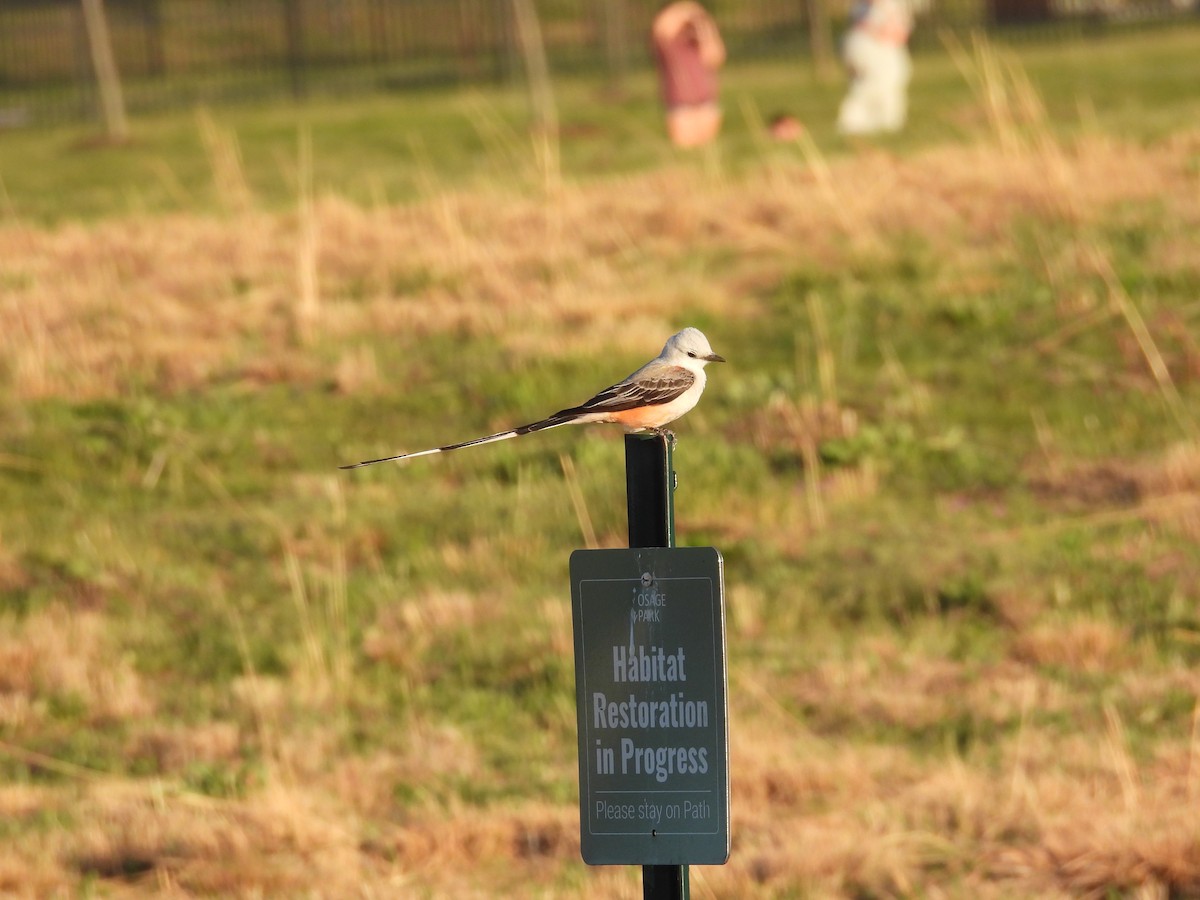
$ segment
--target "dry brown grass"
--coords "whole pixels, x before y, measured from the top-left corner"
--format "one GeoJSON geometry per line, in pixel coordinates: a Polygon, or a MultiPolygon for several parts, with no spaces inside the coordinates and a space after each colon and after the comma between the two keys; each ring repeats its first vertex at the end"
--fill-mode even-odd
{"type": "MultiPolygon", "coordinates": [[[[514,354],[572,353],[584,338],[593,346],[614,342],[632,324],[655,334],[668,331],[678,302],[727,315],[752,315],[744,289],[809,260],[828,267],[855,257],[862,236],[913,232],[958,254],[955,270],[987,272],[960,254],[1003,255],[1015,216],[1063,216],[1057,195],[1070,195],[1072,216],[1086,219],[1120,201],[1159,197],[1186,206],[1171,188],[1185,172],[1200,135],[1184,136],[1146,149],[1104,138],[1086,138],[1068,151],[1070,183],[1047,182],[1038,153],[999,153],[985,145],[935,149],[903,162],[879,151],[831,164],[827,190],[804,165],[774,169],[771,178],[715,182],[687,169],[667,169],[602,185],[568,185],[551,197],[448,195],[408,207],[363,209],[329,196],[314,199],[299,215],[263,213],[240,202],[222,219],[182,216],[36,229],[10,224],[0,229],[0,347],[17,397],[115,395],[132,382],[181,389],[222,381],[310,380],[328,375],[297,340],[297,315],[316,332],[350,347],[368,335],[394,335],[403,342],[436,331],[496,334],[514,354]],[[743,248],[742,257],[717,279],[687,263],[698,251],[732,245],[743,248]]],[[[335,375],[343,390],[370,389],[374,364],[362,350],[344,357],[335,375]]],[[[1178,234],[1168,234],[1150,250],[1194,270],[1196,263],[1178,254],[1178,234]]]]}
{"type": "Polygon", "coordinates": [[[1076,621],[1038,627],[1019,637],[1014,648],[1016,658],[1038,665],[1059,666],[1076,671],[1095,672],[1118,670],[1127,667],[1130,636],[1126,628],[1095,619],[1082,619],[1076,621]]]}
{"type": "MultiPolygon", "coordinates": [[[[980,715],[1021,722],[1017,730],[1000,732],[983,752],[998,762],[986,765],[976,751],[965,757],[925,756],[879,744],[829,743],[810,731],[806,722],[820,722],[821,711],[796,717],[740,677],[733,694],[753,701],[734,708],[734,854],[726,868],[701,870],[699,878],[719,896],[769,896],[801,886],[821,896],[900,895],[917,891],[950,896],[1014,897],[1105,896],[1112,890],[1141,890],[1148,896],[1192,896],[1200,880],[1199,809],[1187,800],[1196,793],[1195,737],[1180,733],[1164,741],[1154,758],[1140,761],[1131,756],[1115,711],[1071,739],[1030,723],[1029,714],[1053,713],[1055,688],[1024,668],[986,672],[965,686],[937,660],[911,660],[907,684],[888,671],[865,677],[858,661],[847,661],[844,673],[819,672],[810,702],[837,709],[866,693],[851,714],[917,728],[926,708],[955,704],[942,695],[955,693],[980,715]],[[821,694],[831,683],[857,682],[857,687],[821,694]],[[1009,694],[1018,707],[997,700],[1009,694]]],[[[1160,680],[1156,693],[1170,687],[1160,680]]]]}
{"type": "MultiPolygon", "coordinates": [[[[902,895],[916,891],[972,897],[1101,897],[1114,888],[1190,897],[1200,883],[1200,746],[1195,733],[1163,733],[1152,756],[1134,755],[1114,707],[1091,719],[1026,660],[1032,647],[1047,663],[1092,671],[1097,652],[1114,654],[1114,636],[1070,625],[1058,644],[1046,638],[1049,626],[1038,626],[1013,649],[1017,661],[974,671],[883,637],[858,642],[784,685],[750,663],[736,669],[732,687],[733,857],[726,867],[693,869],[696,896],[772,897],[799,891],[816,896],[902,895]],[[886,728],[921,729],[965,713],[996,724],[988,743],[965,752],[926,752],[884,742],[824,738],[819,731],[835,715],[886,728]],[[1080,724],[1069,738],[1036,718],[1067,712],[1080,724]]],[[[533,800],[472,805],[450,798],[398,802],[395,787],[433,785],[444,779],[486,783],[495,773],[468,736],[435,720],[410,720],[394,749],[347,756],[330,734],[293,722],[285,732],[287,688],[274,695],[277,771],[242,800],[198,797],[173,788],[170,773],[197,761],[231,759],[249,736],[226,724],[184,729],[148,724],[136,743],[168,772],[165,780],[124,781],[93,773],[54,788],[11,785],[0,790],[0,810],[10,822],[56,820],[71,824],[32,829],[0,866],[0,890],[19,896],[43,896],[71,889],[83,874],[98,878],[116,895],[293,895],[315,890],[319,896],[575,896],[563,881],[579,875],[577,813],[572,805],[533,800]]],[[[1122,690],[1139,709],[1171,691],[1187,690],[1200,698],[1200,677],[1181,670],[1129,678],[1122,690]]],[[[618,868],[586,871],[587,894],[636,898],[636,874],[618,868]]],[[[475,601],[434,599],[419,621],[431,633],[461,627],[475,601]]],[[[403,607],[383,613],[380,624],[411,635],[403,607]]]]}
{"type": "Polygon", "coordinates": [[[149,716],[154,710],[153,692],[136,673],[132,660],[112,654],[112,636],[108,620],[99,612],[70,609],[60,603],[15,622],[7,616],[0,634],[0,723],[15,729],[29,728],[46,715],[46,703],[57,701],[78,704],[86,721],[95,724],[149,716]]]}
{"type": "Polygon", "coordinates": [[[1192,539],[1200,537],[1200,445],[1190,440],[1167,447],[1160,454],[1131,461],[1113,459],[1091,463],[1069,463],[1053,459],[1030,472],[1030,483],[1039,494],[1066,517],[1063,521],[1139,519],[1144,520],[1192,539]]]}
{"type": "Polygon", "coordinates": [[[59,850],[67,869],[155,890],[247,896],[298,892],[315,883],[331,893],[350,893],[359,879],[362,860],[356,849],[357,837],[344,816],[330,813],[330,806],[318,795],[297,789],[265,789],[250,803],[225,802],[219,805],[185,798],[164,800],[138,786],[99,784],[93,787],[76,807],[87,823],[59,850]]]}

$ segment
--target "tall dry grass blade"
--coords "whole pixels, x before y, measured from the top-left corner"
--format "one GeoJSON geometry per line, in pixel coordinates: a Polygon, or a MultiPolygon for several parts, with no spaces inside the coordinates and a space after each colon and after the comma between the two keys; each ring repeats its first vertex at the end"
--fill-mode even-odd
{"type": "Polygon", "coordinates": [[[1003,150],[1013,152],[1019,149],[1021,143],[1010,99],[1009,87],[1004,76],[1004,69],[995,50],[985,36],[974,32],[972,38],[976,62],[980,75],[978,83],[981,91],[981,97],[988,120],[1003,150]]]}
{"type": "MultiPolygon", "coordinates": [[[[929,413],[932,403],[931,395],[929,389],[919,381],[912,378],[891,341],[882,338],[879,342],[879,349],[883,362],[882,372],[895,389],[894,408],[908,416],[923,418],[929,413]]],[[[843,411],[841,415],[845,416],[850,411],[843,411]]]]}
{"type": "Polygon", "coordinates": [[[556,193],[561,182],[558,111],[552,88],[539,18],[532,0],[511,0],[518,39],[526,73],[535,125],[534,135],[535,145],[546,188],[552,194],[556,193]]]}
{"type": "Polygon", "coordinates": [[[1056,330],[1034,342],[1033,348],[1040,353],[1052,354],[1065,344],[1077,337],[1105,323],[1120,312],[1113,304],[1085,312],[1068,321],[1056,330]]]}
{"type": "Polygon", "coordinates": [[[1103,708],[1106,724],[1107,750],[1120,786],[1124,806],[1127,812],[1136,813],[1139,807],[1139,789],[1137,781],[1135,765],[1129,753],[1125,730],[1119,714],[1111,702],[1105,701],[1103,708]]]}
{"type": "MultiPolygon", "coordinates": [[[[12,471],[31,472],[44,472],[47,466],[41,461],[31,457],[8,453],[0,452],[0,469],[7,469],[12,471]]],[[[2,538],[0,538],[0,547],[3,543],[2,538]]]]}
{"type": "Polygon", "coordinates": [[[1169,886],[1152,879],[1134,887],[1130,895],[1133,900],[1171,900],[1175,896],[1169,886]]]}
{"type": "Polygon", "coordinates": [[[1133,335],[1153,377],[1167,405],[1180,428],[1191,439],[1197,438],[1197,428],[1181,396],[1159,349],[1136,304],[1120,282],[1109,257],[1096,244],[1088,246],[1089,253],[1107,288],[1110,303],[1117,307],[1133,335]]]}
{"type": "Polygon", "coordinates": [[[196,112],[196,121],[208,160],[218,201],[227,212],[238,214],[249,212],[254,207],[254,196],[245,174],[239,145],[234,134],[219,127],[209,112],[203,108],[196,112]]]}
{"type": "Polygon", "coordinates": [[[758,702],[758,709],[768,714],[779,724],[783,725],[792,735],[801,734],[813,741],[813,735],[808,732],[801,715],[785,706],[773,692],[757,677],[748,669],[739,669],[729,674],[736,679],[735,683],[740,688],[739,695],[744,696],[752,694],[758,702]]]}
{"type": "Polygon", "coordinates": [[[1018,120],[1024,123],[1044,127],[1048,120],[1045,105],[1027,73],[1014,56],[1000,58],[1015,108],[1018,120]]]}
{"type": "Polygon", "coordinates": [[[332,548],[333,558],[326,598],[326,618],[329,635],[331,675],[339,708],[344,705],[351,689],[354,664],[354,657],[350,632],[348,593],[348,568],[344,536],[348,521],[348,513],[341,479],[329,475],[325,480],[326,493],[333,507],[333,526],[336,530],[332,548]]]}
{"type": "Polygon", "coordinates": [[[349,697],[354,674],[354,649],[351,645],[351,631],[349,618],[348,563],[343,536],[349,518],[340,480],[332,476],[323,483],[333,509],[333,524],[336,534],[328,546],[329,569],[323,578],[313,578],[312,573],[306,573],[291,538],[281,533],[285,571],[300,631],[302,658],[294,673],[306,701],[318,706],[331,703],[341,710],[349,697]],[[316,600],[310,587],[310,581],[317,583],[316,600]]]}
{"type": "Polygon", "coordinates": [[[814,337],[820,397],[822,405],[835,410],[838,405],[836,362],[830,339],[823,302],[819,294],[814,291],[806,295],[806,305],[814,337]]]}
{"type": "Polygon", "coordinates": [[[473,239],[462,217],[462,203],[456,203],[453,194],[442,181],[423,141],[417,136],[410,136],[408,142],[411,154],[416,162],[414,180],[423,195],[427,198],[431,234],[436,235],[437,249],[431,253],[438,262],[450,268],[470,269],[482,258],[486,264],[484,253],[473,239]]]}
{"type": "Polygon", "coordinates": [[[952,61],[974,94],[993,134],[997,134],[996,121],[998,96],[995,83],[989,80],[992,73],[990,66],[991,61],[986,38],[973,30],[970,35],[971,46],[969,50],[964,46],[959,38],[951,32],[943,30],[940,34],[952,61]]]}
{"type": "Polygon", "coordinates": [[[192,470],[208,487],[214,496],[227,504],[230,510],[240,516],[260,521],[283,539],[285,533],[282,520],[271,510],[263,508],[251,509],[236,498],[225,484],[219,472],[204,461],[186,433],[181,430],[176,430],[171,437],[179,450],[187,455],[192,465],[192,470]]]}
{"type": "Polygon", "coordinates": [[[757,103],[749,96],[743,95],[738,98],[739,107],[744,121],[755,145],[763,156],[770,143],[762,115],[757,103]]]}
{"type": "Polygon", "coordinates": [[[563,239],[564,205],[559,116],[552,86],[540,22],[536,6],[532,0],[510,0],[528,84],[534,123],[532,134],[534,157],[547,203],[545,224],[547,229],[545,240],[548,259],[559,259],[563,239]]]}
{"type": "Polygon", "coordinates": [[[469,122],[486,150],[498,157],[497,162],[506,168],[512,168],[525,162],[528,148],[522,141],[514,128],[478,93],[473,93],[463,102],[467,108],[469,122]]]}
{"type": "Polygon", "coordinates": [[[711,141],[701,148],[702,156],[703,170],[706,180],[715,187],[720,187],[725,180],[725,169],[723,165],[722,146],[720,141],[711,141]]]}
{"type": "Polygon", "coordinates": [[[992,544],[1031,540],[1035,537],[1072,529],[1093,528],[1146,520],[1193,516],[1200,507],[1200,496],[1185,494],[1176,494],[1148,500],[1131,507],[1121,507],[1088,514],[1062,517],[1024,526],[979,533],[978,541],[984,544],[992,544]]]}
{"type": "Polygon", "coordinates": [[[580,486],[575,466],[573,460],[567,454],[560,454],[559,459],[568,491],[585,544],[588,549],[594,549],[599,546],[588,508],[580,486]]]}
{"type": "Polygon", "coordinates": [[[313,189],[312,130],[306,126],[300,130],[298,137],[298,165],[297,178],[299,235],[296,256],[298,298],[295,313],[295,325],[297,336],[302,344],[309,344],[315,336],[320,310],[318,264],[319,242],[318,224],[314,206],[313,189]]]}
{"type": "Polygon", "coordinates": [[[854,221],[850,216],[844,201],[837,191],[831,169],[809,131],[805,129],[797,140],[807,166],[816,180],[819,191],[825,200],[829,209],[846,234],[868,238],[874,235],[863,223],[854,221]]]}
{"type": "Polygon", "coordinates": [[[375,348],[365,344],[355,347],[348,348],[338,361],[334,369],[334,383],[339,391],[346,394],[352,394],[380,388],[382,384],[375,348]]]}
{"type": "Polygon", "coordinates": [[[170,453],[165,445],[156,449],[141,480],[143,490],[152,491],[156,488],[170,457],[170,453]]]}
{"type": "MultiPolygon", "coordinates": [[[[785,175],[779,161],[785,148],[775,146],[758,105],[751,97],[744,95],[738,98],[740,110],[748,132],[751,135],[768,180],[774,187],[778,193],[783,193],[794,189],[794,183],[785,175]]],[[[783,238],[775,234],[776,241],[783,244],[783,238]]]]}
{"type": "Polygon", "coordinates": [[[977,90],[978,82],[978,73],[972,61],[970,52],[963,45],[957,33],[949,29],[943,28],[938,30],[938,37],[952,62],[972,90],[977,90]]]}
{"type": "Polygon", "coordinates": [[[1043,410],[1034,406],[1030,411],[1031,421],[1033,425],[1035,438],[1044,463],[1052,476],[1058,476],[1061,471],[1060,455],[1056,439],[1052,428],[1043,410]]]}
{"type": "Polygon", "coordinates": [[[446,191],[446,187],[442,182],[437,169],[432,161],[427,147],[420,135],[410,133],[405,137],[409,152],[413,159],[413,181],[422,196],[431,200],[443,195],[446,191]]]}
{"type": "Polygon", "coordinates": [[[167,162],[162,159],[151,160],[150,167],[157,176],[159,183],[171,198],[174,203],[182,210],[191,209],[194,204],[191,197],[179,177],[167,162]]]}
{"type": "Polygon", "coordinates": [[[719,900],[721,895],[712,887],[706,883],[706,874],[703,867],[695,867],[691,869],[689,886],[691,890],[699,898],[703,898],[703,900],[719,900]]]}
{"type": "Polygon", "coordinates": [[[1188,763],[1186,781],[1188,799],[1194,808],[1200,800],[1200,694],[1194,700],[1189,747],[1188,763]]]}
{"type": "Polygon", "coordinates": [[[17,310],[18,326],[1,337],[8,346],[6,356],[16,361],[12,368],[12,379],[15,384],[19,385],[24,396],[37,397],[52,393],[52,380],[49,373],[49,358],[51,347],[44,321],[29,315],[23,310],[17,310]]]}
{"type": "Polygon", "coordinates": [[[320,639],[300,562],[289,541],[285,541],[284,548],[285,571],[287,575],[291,598],[296,609],[306,664],[303,669],[309,677],[322,681],[327,678],[328,670],[323,644],[320,639]]]}
{"type": "Polygon", "coordinates": [[[1015,743],[1013,772],[1010,779],[1009,790],[1010,801],[1019,802],[1025,797],[1029,789],[1029,780],[1027,774],[1026,745],[1028,740],[1029,720],[1036,696],[1037,685],[1035,679],[1027,678],[1022,688],[1021,697],[1020,719],[1015,743]]]}
{"type": "Polygon", "coordinates": [[[810,519],[814,530],[823,530],[827,524],[827,515],[821,491],[821,464],[816,441],[810,434],[804,434],[800,441],[800,448],[803,465],[805,497],[810,519]]]}
{"type": "Polygon", "coordinates": [[[249,685],[248,698],[264,761],[270,774],[282,774],[291,782],[291,774],[278,751],[278,743],[267,722],[266,704],[263,699],[264,691],[260,677],[254,665],[242,616],[220,588],[217,592],[220,605],[224,608],[230,621],[245,675],[249,685]]]}
{"type": "Polygon", "coordinates": [[[981,105],[991,132],[1003,153],[1013,156],[1033,151],[1044,176],[1043,193],[1051,209],[1077,220],[1079,211],[1074,169],[1052,132],[1044,103],[1033,83],[1014,55],[997,49],[983,33],[972,33],[972,52],[969,56],[956,37],[943,33],[943,42],[954,63],[981,105]]]}
{"type": "Polygon", "coordinates": [[[1045,107],[1032,82],[1014,57],[996,48],[982,32],[972,32],[970,53],[953,32],[941,31],[939,36],[948,55],[979,103],[992,133],[1003,152],[1011,154],[1021,151],[1026,145],[1026,130],[1033,129],[1035,142],[1043,152],[1051,152],[1056,158],[1061,156],[1048,131],[1045,107]]]}
{"type": "Polygon", "coordinates": [[[0,753],[30,766],[82,781],[100,782],[113,778],[112,774],[102,770],[70,762],[2,740],[0,740],[0,753]]]}

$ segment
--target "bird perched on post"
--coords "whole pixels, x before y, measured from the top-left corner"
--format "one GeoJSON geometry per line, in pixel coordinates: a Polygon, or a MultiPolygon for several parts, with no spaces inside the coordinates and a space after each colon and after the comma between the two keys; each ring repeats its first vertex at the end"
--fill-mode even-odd
{"type": "Polygon", "coordinates": [[[544,419],[506,431],[446,446],[370,460],[340,467],[346,469],[431,455],[500,441],[543,430],[571,424],[617,423],[630,432],[647,431],[661,432],[664,427],[689,411],[696,405],[706,386],[705,365],[710,362],[725,362],[724,358],[714,353],[705,334],[693,327],[687,327],[667,340],[661,354],[621,381],[603,390],[581,405],[561,410],[544,419]]]}

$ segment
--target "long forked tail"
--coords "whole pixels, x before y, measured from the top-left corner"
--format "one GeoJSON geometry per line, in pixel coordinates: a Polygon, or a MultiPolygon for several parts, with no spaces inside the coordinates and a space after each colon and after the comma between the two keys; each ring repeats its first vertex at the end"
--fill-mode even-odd
{"type": "Polygon", "coordinates": [[[578,421],[580,417],[577,411],[565,410],[543,420],[506,431],[471,440],[431,449],[364,461],[339,467],[341,469],[352,469],[385,462],[396,461],[437,454],[469,447],[502,441],[530,433],[557,427],[578,421]]]}

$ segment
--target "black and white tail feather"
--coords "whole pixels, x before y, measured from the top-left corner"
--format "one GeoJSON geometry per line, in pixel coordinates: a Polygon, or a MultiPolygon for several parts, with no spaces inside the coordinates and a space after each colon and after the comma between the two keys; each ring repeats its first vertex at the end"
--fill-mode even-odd
{"type": "Polygon", "coordinates": [[[432,455],[460,449],[502,441],[535,432],[577,422],[577,416],[569,415],[572,410],[565,410],[546,419],[510,430],[475,439],[431,449],[364,461],[338,467],[342,469],[352,469],[379,463],[432,455]]]}

